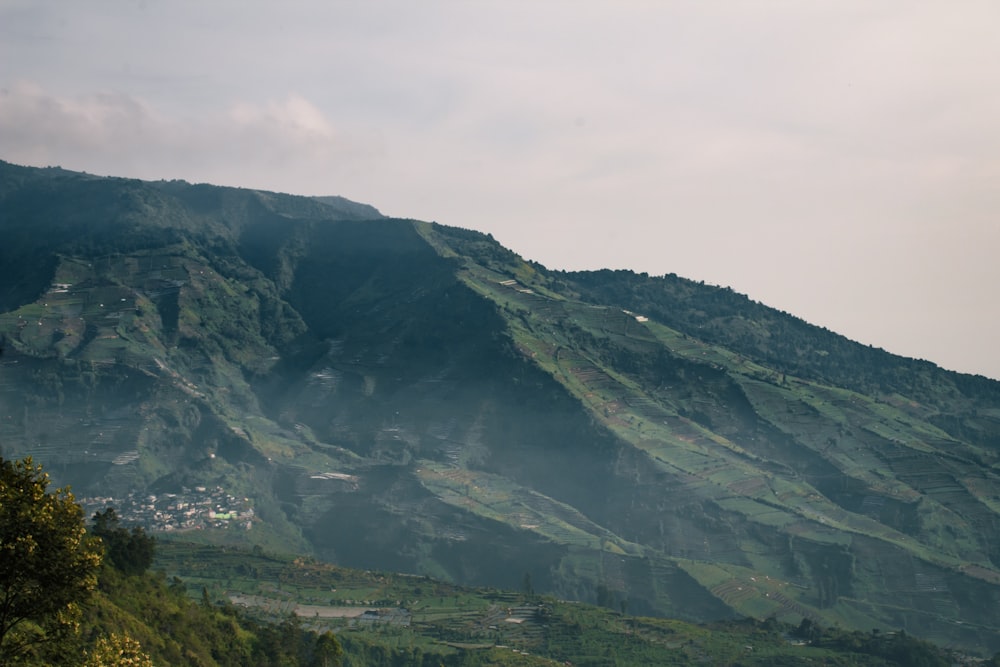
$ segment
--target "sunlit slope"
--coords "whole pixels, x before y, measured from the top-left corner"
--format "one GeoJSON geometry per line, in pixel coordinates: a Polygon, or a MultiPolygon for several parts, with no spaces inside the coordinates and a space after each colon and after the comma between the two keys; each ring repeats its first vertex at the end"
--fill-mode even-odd
{"type": "MultiPolygon", "coordinates": [[[[425,228],[433,243],[472,257],[461,274],[472,288],[497,303],[520,350],[571,392],[598,423],[635,449],[609,472],[608,487],[619,487],[606,506],[582,508],[602,528],[589,531],[591,545],[602,539],[605,551],[624,553],[617,544],[642,544],[646,556],[665,555],[739,612],[757,615],[808,614],[838,622],[941,627],[945,617],[988,630],[996,627],[995,607],[986,611],[980,604],[997,596],[997,478],[995,450],[958,439],[917,415],[937,412],[899,394],[873,397],[774,370],[745,356],[701,342],[638,313],[610,304],[585,303],[561,295],[561,285],[536,267],[467,251],[476,241],[434,228],[425,228]]],[[[465,503],[472,508],[497,506],[486,485],[466,483],[465,503]]],[[[939,630],[942,642],[961,634],[950,627],[939,630]]],[[[528,526],[558,538],[544,522],[528,526]]],[[[522,513],[507,507],[508,515],[523,522],[522,513]]]]}

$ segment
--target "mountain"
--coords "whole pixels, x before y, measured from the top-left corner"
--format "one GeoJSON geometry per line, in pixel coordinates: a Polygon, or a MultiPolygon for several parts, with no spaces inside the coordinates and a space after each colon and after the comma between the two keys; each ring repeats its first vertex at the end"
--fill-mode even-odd
{"type": "Polygon", "coordinates": [[[655,277],[624,271],[558,272],[524,260],[483,233],[386,216],[360,203],[179,182],[146,182],[0,164],[0,445],[4,457],[31,455],[78,496],[204,541],[291,550],[347,566],[431,575],[458,583],[532,589],[645,614],[707,621],[748,616],[798,623],[802,618],[852,629],[902,629],[944,645],[991,653],[1000,647],[1000,383],[865,347],[735,293],[670,275],[655,277]]]}

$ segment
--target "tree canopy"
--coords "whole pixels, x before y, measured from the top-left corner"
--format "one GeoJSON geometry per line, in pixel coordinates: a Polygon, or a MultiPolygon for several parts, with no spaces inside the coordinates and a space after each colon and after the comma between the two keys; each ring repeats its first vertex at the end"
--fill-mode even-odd
{"type": "Polygon", "coordinates": [[[88,536],[85,529],[82,510],[68,489],[64,488],[49,492],[49,476],[28,457],[19,461],[0,460],[0,665],[26,653],[39,644],[54,640],[72,630],[74,618],[79,614],[79,605],[87,599],[95,586],[102,555],[101,540],[88,536]]]}
{"type": "Polygon", "coordinates": [[[121,526],[119,518],[114,509],[109,507],[105,511],[95,513],[93,520],[92,534],[100,537],[104,544],[107,560],[117,569],[128,575],[135,575],[143,573],[152,565],[155,549],[155,538],[148,535],[142,527],[135,526],[130,530],[121,526]]]}

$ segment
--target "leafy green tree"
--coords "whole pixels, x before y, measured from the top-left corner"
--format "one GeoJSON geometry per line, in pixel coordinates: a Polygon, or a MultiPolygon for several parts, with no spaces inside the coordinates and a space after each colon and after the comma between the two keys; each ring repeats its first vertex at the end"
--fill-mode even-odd
{"type": "Polygon", "coordinates": [[[0,460],[0,664],[5,664],[28,653],[40,644],[64,639],[74,632],[80,604],[87,600],[95,586],[102,555],[100,540],[89,537],[85,530],[82,510],[67,488],[48,492],[49,478],[29,457],[19,461],[0,460]]]}
{"type": "Polygon", "coordinates": [[[136,526],[129,530],[121,526],[119,518],[114,509],[109,507],[103,512],[95,512],[91,532],[102,539],[105,546],[105,555],[115,568],[128,575],[136,575],[145,572],[152,564],[155,552],[155,538],[146,534],[143,528],[136,526]]]}
{"type": "Polygon", "coordinates": [[[317,637],[314,649],[314,658],[312,664],[316,667],[339,667],[343,656],[343,650],[340,644],[332,632],[325,632],[317,637]]]}

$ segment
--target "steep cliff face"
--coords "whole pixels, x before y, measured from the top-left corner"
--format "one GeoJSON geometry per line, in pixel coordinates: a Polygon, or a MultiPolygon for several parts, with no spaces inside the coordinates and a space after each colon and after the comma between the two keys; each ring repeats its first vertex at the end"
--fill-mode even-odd
{"type": "Polygon", "coordinates": [[[5,457],[32,455],[83,497],[172,492],[215,484],[251,500],[257,511],[253,530],[207,530],[204,538],[301,550],[352,566],[426,573],[459,581],[519,588],[528,576],[536,589],[645,613],[714,619],[737,614],[815,619],[859,628],[902,628],[940,641],[995,650],[1000,622],[1000,391],[997,384],[865,348],[734,294],[674,277],[652,278],[624,272],[558,273],[524,261],[481,233],[386,217],[363,205],[183,183],[146,183],[0,165],[0,331],[6,344],[0,367],[0,446],[5,457]]]}

